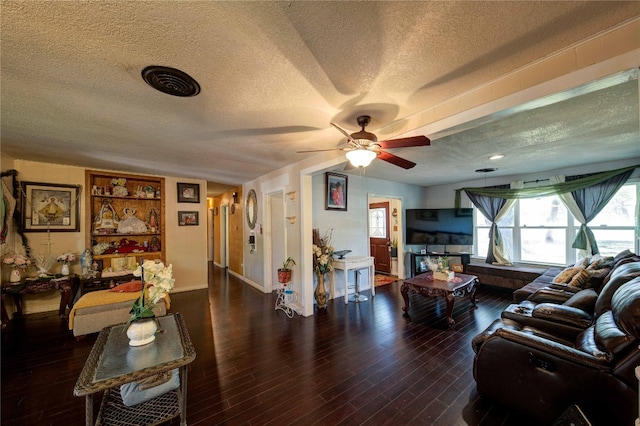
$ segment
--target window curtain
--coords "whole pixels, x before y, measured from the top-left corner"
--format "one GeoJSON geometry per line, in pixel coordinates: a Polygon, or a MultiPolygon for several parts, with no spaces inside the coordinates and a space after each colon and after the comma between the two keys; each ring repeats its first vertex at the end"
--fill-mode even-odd
{"type": "MultiPolygon", "coordinates": [[[[587,225],[608,203],[615,194],[629,178],[634,170],[632,169],[611,177],[605,181],[580,189],[558,195],[566,207],[581,224],[580,228],[573,242],[572,247],[578,249],[580,257],[595,255],[599,253],[598,245],[592,231],[587,225]]],[[[552,184],[560,184],[566,182],[574,182],[594,175],[584,176],[572,176],[566,177],[562,175],[550,178],[552,184]]]]}
{"type": "MultiPolygon", "coordinates": [[[[489,245],[487,253],[486,263],[501,265],[511,265],[512,263],[503,241],[497,222],[506,216],[512,208],[515,203],[516,199],[508,199],[481,195],[464,191],[472,202],[487,219],[491,221],[491,226],[489,232],[489,245]]],[[[501,185],[490,187],[495,189],[522,188],[525,182],[518,181],[508,185],[501,185]]]]}

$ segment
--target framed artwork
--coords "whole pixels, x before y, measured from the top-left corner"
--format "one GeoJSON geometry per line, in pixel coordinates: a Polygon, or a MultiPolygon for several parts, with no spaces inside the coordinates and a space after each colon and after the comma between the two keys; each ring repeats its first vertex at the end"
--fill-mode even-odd
{"type": "Polygon", "coordinates": [[[79,213],[80,185],[73,185],[27,182],[21,182],[21,221],[25,232],[79,232],[79,213]]]}
{"type": "Polygon", "coordinates": [[[200,193],[199,184],[185,183],[177,183],[178,202],[191,203],[200,203],[200,193]]]}
{"type": "Polygon", "coordinates": [[[199,220],[198,211],[178,211],[178,220],[179,226],[194,226],[199,225],[199,220]]]}
{"type": "Polygon", "coordinates": [[[347,175],[330,172],[326,172],[326,210],[334,210],[347,211],[347,175]]]}

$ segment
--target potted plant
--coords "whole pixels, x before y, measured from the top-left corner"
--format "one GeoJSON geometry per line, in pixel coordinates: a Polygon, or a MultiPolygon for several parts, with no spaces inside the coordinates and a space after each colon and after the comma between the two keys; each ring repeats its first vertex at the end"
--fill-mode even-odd
{"type": "Polygon", "coordinates": [[[296,265],[295,260],[289,256],[283,263],[281,268],[278,269],[278,282],[286,285],[286,283],[290,282],[291,278],[292,272],[290,268],[292,265],[296,265]]]}
{"type": "Polygon", "coordinates": [[[394,258],[398,257],[398,243],[397,238],[394,238],[391,244],[390,251],[390,257],[394,258]]]}

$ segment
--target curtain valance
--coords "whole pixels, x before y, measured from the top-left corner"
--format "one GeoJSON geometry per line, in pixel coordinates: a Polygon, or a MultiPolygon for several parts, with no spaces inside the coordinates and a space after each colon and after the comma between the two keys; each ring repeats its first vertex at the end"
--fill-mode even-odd
{"type": "Polygon", "coordinates": [[[579,179],[548,185],[526,188],[517,189],[513,188],[508,189],[481,187],[468,187],[455,190],[455,207],[460,209],[461,199],[461,192],[464,191],[470,194],[474,194],[491,197],[509,199],[517,199],[541,197],[546,196],[563,194],[583,189],[606,181],[611,178],[639,167],[640,165],[636,165],[628,167],[599,173],[587,176],[579,179]]]}

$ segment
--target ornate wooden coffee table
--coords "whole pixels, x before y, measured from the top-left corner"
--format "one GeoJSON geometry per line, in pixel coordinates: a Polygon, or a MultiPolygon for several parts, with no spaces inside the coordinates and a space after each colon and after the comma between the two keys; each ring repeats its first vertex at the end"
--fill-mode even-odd
{"type": "Polygon", "coordinates": [[[455,323],[452,317],[452,314],[455,298],[469,295],[472,305],[476,307],[475,293],[478,281],[476,276],[455,273],[456,281],[450,281],[434,280],[431,271],[408,279],[404,281],[401,287],[401,293],[405,303],[403,310],[407,314],[410,308],[409,291],[427,297],[436,297],[441,296],[446,299],[446,310],[447,320],[450,327],[454,327],[455,323]]]}

